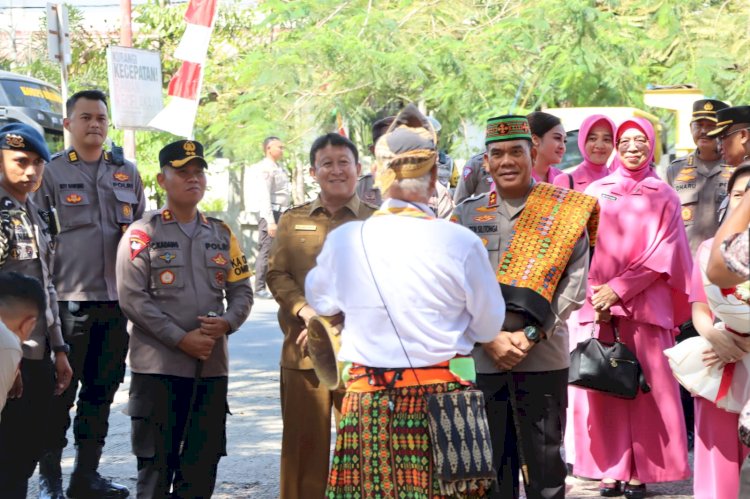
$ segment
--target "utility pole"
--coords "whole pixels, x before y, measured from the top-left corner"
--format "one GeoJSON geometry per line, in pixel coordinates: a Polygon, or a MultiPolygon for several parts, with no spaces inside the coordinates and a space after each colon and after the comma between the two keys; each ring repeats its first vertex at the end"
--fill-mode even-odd
{"type": "MultiPolygon", "coordinates": [[[[132,17],[131,0],[120,0],[121,16],[120,45],[126,47],[132,47],[132,17]]],[[[123,136],[123,148],[125,157],[135,163],[136,155],[136,143],[134,130],[125,129],[123,136]]]]}

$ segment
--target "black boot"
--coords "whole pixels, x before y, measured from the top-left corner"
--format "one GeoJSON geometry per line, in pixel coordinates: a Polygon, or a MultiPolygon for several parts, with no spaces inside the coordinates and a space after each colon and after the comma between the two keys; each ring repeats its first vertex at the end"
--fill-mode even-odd
{"type": "Polygon", "coordinates": [[[69,486],[66,491],[69,498],[76,499],[121,499],[130,496],[127,487],[115,483],[101,476],[97,471],[103,447],[97,443],[87,443],[77,445],[76,459],[69,486]]]}
{"type": "Polygon", "coordinates": [[[43,453],[39,461],[39,499],[66,499],[63,491],[62,480],[61,463],[62,449],[56,450],[48,450],[43,453]]]}

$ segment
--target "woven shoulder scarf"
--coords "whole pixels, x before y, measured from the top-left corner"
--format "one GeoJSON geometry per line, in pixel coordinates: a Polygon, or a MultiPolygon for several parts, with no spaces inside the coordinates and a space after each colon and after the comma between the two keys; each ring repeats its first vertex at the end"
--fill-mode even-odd
{"type": "Polygon", "coordinates": [[[595,243],[599,217],[599,205],[594,197],[546,183],[539,183],[534,185],[523,210],[511,233],[510,242],[499,260],[496,276],[501,286],[508,310],[519,313],[527,319],[527,325],[549,327],[551,304],[556,289],[571,256],[576,243],[584,231],[588,230],[590,245],[595,243]]]}

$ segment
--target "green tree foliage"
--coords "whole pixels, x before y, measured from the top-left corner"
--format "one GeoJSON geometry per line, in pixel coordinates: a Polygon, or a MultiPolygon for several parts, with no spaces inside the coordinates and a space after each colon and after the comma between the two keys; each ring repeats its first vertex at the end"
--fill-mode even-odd
{"type": "MultiPolygon", "coordinates": [[[[405,102],[416,101],[442,122],[441,146],[450,149],[461,140],[469,123],[480,123],[490,115],[507,112],[524,113],[540,107],[625,105],[643,107],[642,93],[648,84],[695,84],[708,95],[746,104],[750,70],[750,0],[677,0],[391,0],[264,0],[251,9],[228,0],[219,3],[220,7],[205,72],[196,136],[210,146],[212,153],[230,157],[238,166],[258,160],[262,154],[259,144],[266,135],[279,135],[286,141],[290,166],[306,169],[306,151],[316,134],[335,129],[342,118],[362,151],[370,141],[369,126],[373,119],[396,112],[405,102]]],[[[171,56],[182,35],[185,4],[156,0],[135,7],[135,46],[162,51],[165,86],[180,64],[171,56]]],[[[106,86],[103,40],[84,36],[76,28],[73,39],[75,67],[71,69],[71,89],[92,85],[106,86]]],[[[138,134],[139,163],[153,165],[157,149],[171,136],[145,132],[138,134]]],[[[40,61],[31,72],[55,82],[48,65],[40,61]]]]}

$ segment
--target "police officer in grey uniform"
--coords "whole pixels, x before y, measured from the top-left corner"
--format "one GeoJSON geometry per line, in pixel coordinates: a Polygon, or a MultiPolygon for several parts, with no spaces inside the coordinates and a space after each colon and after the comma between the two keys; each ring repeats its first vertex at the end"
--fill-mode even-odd
{"type": "MultiPolygon", "coordinates": [[[[124,376],[128,337],[125,318],[120,309],[115,281],[115,258],[118,244],[124,230],[144,212],[145,200],[141,178],[133,164],[103,149],[108,130],[107,99],[101,91],[92,90],[75,93],[66,103],[68,116],[63,123],[71,136],[71,147],[53,156],[44,175],[42,186],[36,194],[37,201],[49,196],[59,212],[61,228],[56,244],[55,267],[64,270],[55,276],[64,336],[71,348],[70,359],[73,370],[73,381],[60,399],[56,400],[46,423],[50,433],[40,468],[40,480],[49,484],[60,484],[60,456],[67,442],[65,436],[70,423],[69,411],[75,401],[77,408],[74,425],[76,460],[67,493],[72,498],[122,498],[129,494],[127,489],[100,476],[97,471],[108,428],[108,419],[113,398],[124,376]],[[80,381],[81,388],[76,402],[75,397],[80,381]]],[[[62,497],[61,490],[54,488],[55,497],[62,497]]]]}
{"type": "Polygon", "coordinates": [[[59,395],[70,383],[72,372],[67,358],[68,348],[63,340],[58,313],[56,292],[52,281],[53,255],[52,237],[56,232],[55,217],[35,204],[28,196],[41,180],[45,163],[51,159],[42,135],[27,124],[14,123],[0,128],[0,273],[15,272],[38,279],[43,285],[47,298],[45,314],[37,319],[28,341],[23,344],[23,360],[8,402],[0,419],[0,496],[9,499],[26,499],[28,481],[34,470],[41,451],[42,441],[39,429],[44,427],[53,395],[59,395]],[[56,362],[51,361],[51,351],[56,362]]]}
{"type": "Polygon", "coordinates": [[[225,426],[227,413],[228,359],[228,335],[239,329],[249,314],[253,300],[247,262],[237,240],[227,225],[219,220],[206,217],[196,209],[206,189],[205,163],[202,146],[199,142],[181,140],[165,146],[158,155],[162,169],[156,178],[168,197],[165,208],[148,212],[128,229],[119,245],[117,257],[117,284],[122,307],[130,322],[130,365],[132,374],[128,412],[131,418],[133,451],[138,463],[137,497],[142,498],[209,498],[213,492],[219,459],[226,454],[225,426]]]}
{"type": "Polygon", "coordinates": [[[470,196],[482,194],[490,191],[492,183],[492,178],[486,167],[484,157],[484,153],[480,153],[469,159],[464,167],[453,197],[454,202],[457,205],[470,196]]]}
{"type": "Polygon", "coordinates": [[[716,215],[721,202],[726,195],[726,187],[732,168],[723,164],[716,139],[706,134],[716,127],[716,111],[729,107],[723,102],[711,98],[694,102],[691,124],[691,132],[697,149],[685,157],[673,161],[667,169],[667,181],[677,192],[680,198],[682,207],[681,213],[693,254],[700,243],[709,238],[713,237],[719,226],[716,215]]]}

